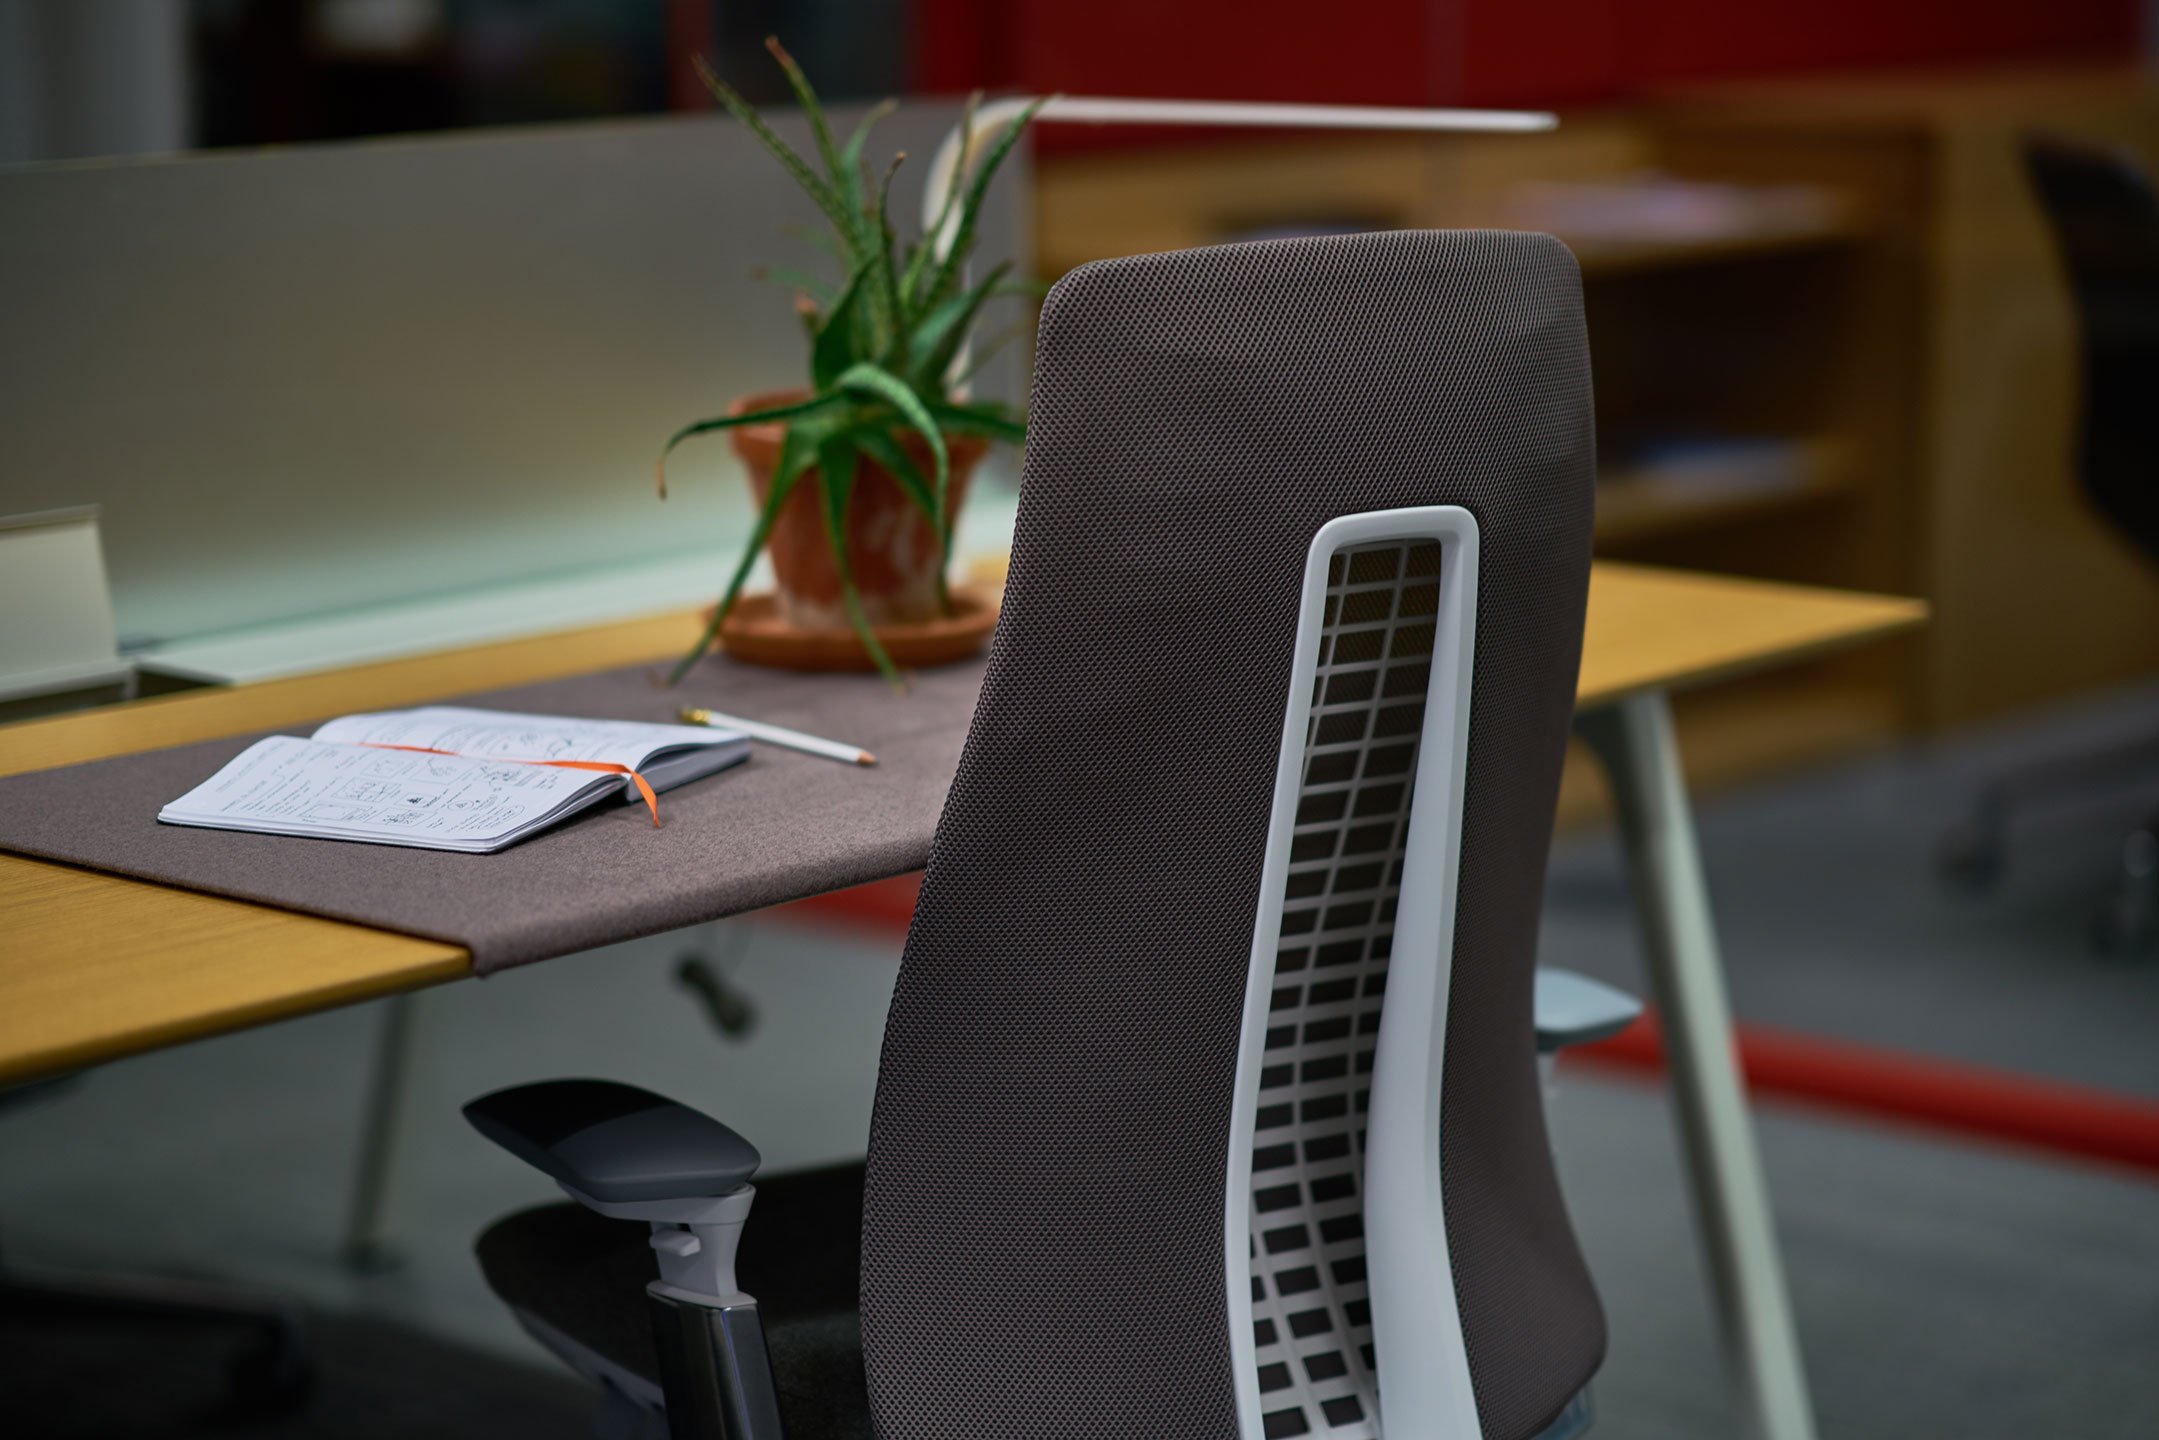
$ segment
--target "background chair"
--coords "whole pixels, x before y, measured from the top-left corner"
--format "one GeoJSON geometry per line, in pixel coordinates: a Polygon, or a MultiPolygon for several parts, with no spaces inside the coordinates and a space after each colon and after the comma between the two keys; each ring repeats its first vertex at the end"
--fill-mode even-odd
{"type": "Polygon", "coordinates": [[[1562,1205],[1544,1131],[1532,986],[1536,926],[1587,597],[1594,462],[1586,345],[1573,258],[1547,237],[1487,232],[1402,232],[1221,247],[1101,263],[1068,275],[1044,305],[1011,579],[981,698],[933,848],[888,1021],[867,1163],[763,1184],[735,1274],[757,1152],[716,1122],[630,1088],[589,1081],[518,1087],[467,1107],[476,1125],[583,1201],[511,1216],[480,1241],[488,1279],[538,1337],[605,1387],[617,1434],[849,1436],[1376,1435],[1440,1435],[1516,1440],[1580,1432],[1605,1323],[1562,1205]]]}
{"type": "MultiPolygon", "coordinates": [[[[2129,154],[2036,134],[2023,142],[2024,164],[2061,256],[2075,307],[2081,354],[2081,404],[2075,471],[2091,506],[2148,560],[2159,565],[2159,198],[2141,167],[2129,154]]],[[[1990,890],[2006,867],[2008,830],[2015,812],[2113,789],[2139,778],[2159,777],[2159,735],[2085,754],[2065,756],[1997,776],[1981,790],[1971,815],[1943,838],[1946,873],[1972,889],[1990,890]]],[[[2093,925],[2101,948],[2127,948],[2150,936],[2159,920],[2159,810],[2126,838],[2114,892],[2093,925]]]]}

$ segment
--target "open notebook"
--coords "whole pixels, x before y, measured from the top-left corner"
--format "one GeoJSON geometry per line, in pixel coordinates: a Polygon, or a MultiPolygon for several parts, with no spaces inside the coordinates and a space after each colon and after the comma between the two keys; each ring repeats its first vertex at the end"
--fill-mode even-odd
{"type": "Polygon", "coordinates": [[[320,726],[309,738],[274,736],[256,742],[203,783],[163,808],[158,820],[173,824],[484,853],[500,850],[591,806],[618,796],[644,802],[628,771],[636,771],[657,792],[715,773],[747,758],[747,737],[725,729],[617,721],[597,721],[448,707],[343,716],[320,726]]]}

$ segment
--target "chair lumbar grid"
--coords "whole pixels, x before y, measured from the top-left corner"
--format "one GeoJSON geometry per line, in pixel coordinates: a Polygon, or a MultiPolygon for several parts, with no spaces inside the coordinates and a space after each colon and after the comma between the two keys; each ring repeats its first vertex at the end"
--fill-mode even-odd
{"type": "MultiPolygon", "coordinates": [[[[516,1090],[474,1104],[475,1118],[573,1191],[634,1171],[672,1194],[640,1194],[651,1240],[516,1216],[482,1244],[491,1277],[540,1335],[616,1392],[619,1412],[680,1436],[838,1435],[988,1440],[1019,1436],[1564,1436],[1587,1426],[1586,1386],[1603,1353],[1603,1318],[1562,1208],[1543,1127],[1533,989],[1535,928],[1586,603],[1593,464],[1587,359],[1573,259],[1549,238],[1488,232],[1405,232],[1232,246],[1107,262],[1068,275],[1044,306],[1011,582],[972,728],[939,828],[888,1021],[866,1170],[829,1214],[860,1231],[859,1286],[766,1299],[767,1327],[728,1271],[703,1295],[663,1277],[645,1350],[619,1326],[607,1365],[580,1362],[579,1328],[601,1324],[554,1301],[547,1271],[586,1264],[574,1246],[613,1246],[623,1309],[659,1263],[674,1278],[715,1238],[659,1210],[748,1190],[700,1116],[617,1086],[591,1093],[575,1146],[516,1090]],[[748,1360],[768,1345],[779,1393],[766,1412],[748,1360]]],[[[793,1293],[762,1233],[817,1255],[858,1238],[803,1234],[786,1177],[766,1187],[741,1246],[793,1293]]]]}
{"type": "Polygon", "coordinates": [[[1377,1433],[1376,1379],[1361,1183],[1372,1069],[1403,872],[1412,789],[1430,681],[1441,546],[1428,542],[1384,542],[1336,552],[1327,562],[1324,610],[1302,755],[1287,876],[1284,880],[1251,1139],[1250,1240],[1255,1375],[1266,1422],[1278,1430],[1363,1436],[1377,1433]]]}

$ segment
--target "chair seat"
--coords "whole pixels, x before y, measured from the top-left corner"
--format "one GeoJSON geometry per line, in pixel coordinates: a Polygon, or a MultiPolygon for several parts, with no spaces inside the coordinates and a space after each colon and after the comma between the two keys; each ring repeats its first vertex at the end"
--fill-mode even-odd
{"type": "MultiPolygon", "coordinates": [[[[791,1440],[866,1440],[870,1433],[857,1310],[863,1168],[857,1163],[761,1180],[738,1257],[738,1282],[760,1305],[784,1424],[791,1440]]],[[[499,1298],[621,1367],[658,1384],[659,1377],[644,1291],[657,1274],[646,1223],[608,1219],[567,1201],[515,1213],[484,1231],[475,1248],[488,1283],[499,1298]]]]}

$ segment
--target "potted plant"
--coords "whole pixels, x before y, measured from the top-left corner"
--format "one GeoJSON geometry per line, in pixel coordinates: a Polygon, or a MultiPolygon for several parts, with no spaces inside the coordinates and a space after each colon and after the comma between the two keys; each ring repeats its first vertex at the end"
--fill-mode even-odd
{"type": "Polygon", "coordinates": [[[723,107],[749,128],[814,202],[828,223],[845,278],[826,291],[805,279],[795,299],[809,338],[809,383],[805,388],[742,397],[724,415],[687,424],[666,440],[658,465],[659,494],[666,497],[666,458],[684,439],[726,429],[748,469],[759,512],[753,532],[701,639],[669,676],[674,684],[717,638],[728,644],[748,573],[760,551],[770,547],[778,588],[775,623],[798,634],[813,659],[779,661],[832,669],[850,656],[900,682],[886,641],[915,627],[950,626],[962,617],[947,578],[955,521],[972,470],[991,442],[1024,443],[1025,419],[1005,405],[971,399],[955,363],[988,299],[1027,288],[1006,283],[1004,263],[970,284],[964,271],[989,183],[1034,114],[1032,106],[993,140],[980,164],[968,172],[976,100],[968,102],[961,159],[931,231],[903,247],[896,242],[887,207],[900,154],[873,184],[862,159],[872,128],[892,104],[874,108],[843,144],[837,142],[807,76],[775,38],[766,40],[811,126],[818,165],[799,154],[700,59],[697,71],[723,107]]]}

